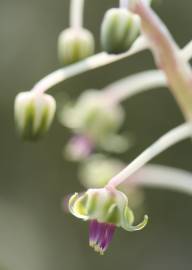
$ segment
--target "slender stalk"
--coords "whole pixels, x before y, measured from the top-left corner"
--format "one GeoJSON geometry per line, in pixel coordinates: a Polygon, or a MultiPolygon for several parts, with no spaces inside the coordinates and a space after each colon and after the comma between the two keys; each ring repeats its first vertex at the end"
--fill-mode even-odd
{"type": "Polygon", "coordinates": [[[107,185],[108,188],[113,188],[113,189],[124,182],[127,178],[133,174],[148,162],[156,156],[170,147],[179,142],[192,136],[192,123],[188,122],[186,123],[181,125],[173,129],[164,135],[149,147],[142,153],[123,170],[121,172],[111,179],[107,185]]]}
{"type": "Polygon", "coordinates": [[[127,9],[129,5],[129,0],[119,0],[119,7],[121,8],[123,8],[127,9]]]}
{"type": "Polygon", "coordinates": [[[181,52],[181,58],[182,56],[184,61],[189,61],[192,57],[192,39],[183,49],[181,52]]]}
{"type": "MultiPolygon", "coordinates": [[[[106,98],[107,101],[111,103],[117,103],[140,93],[142,93],[149,90],[167,86],[167,80],[165,75],[163,71],[157,70],[151,70],[142,72],[129,76],[109,85],[103,89],[103,93],[106,98]]],[[[186,60],[184,61],[188,61],[191,59],[192,55],[192,41],[191,41],[180,51],[181,57],[182,57],[186,60]]]]}
{"type": "MultiPolygon", "coordinates": [[[[36,84],[32,90],[39,92],[44,92],[67,79],[90,70],[92,70],[109,64],[130,56],[143,50],[147,48],[147,44],[141,36],[136,42],[132,48],[127,52],[118,56],[113,55],[109,55],[105,53],[100,53],[85,60],[65,68],[60,69],[50,74],[41,80],[36,84]]],[[[123,80],[119,81],[120,85],[118,87],[118,82],[112,84],[105,89],[108,90],[111,88],[112,94],[117,95],[117,99],[123,100],[125,98],[139,93],[146,90],[147,87],[152,88],[163,86],[165,86],[163,83],[163,72],[159,71],[153,71],[153,75],[157,78],[157,83],[155,83],[155,79],[151,78],[151,84],[150,86],[149,77],[150,73],[146,72],[146,78],[143,73],[139,74],[143,76],[140,78],[136,74],[137,81],[134,85],[129,81],[129,77],[125,79],[126,86],[123,80]],[[140,79],[143,79],[142,84],[140,79]],[[114,84],[114,91],[112,89],[114,84]],[[114,92],[118,89],[117,93],[114,92]],[[119,92],[119,90],[122,86],[122,88],[119,92]],[[125,91],[125,93],[122,92],[125,91]]],[[[187,61],[191,60],[192,54],[192,41],[190,41],[181,52],[181,56],[187,61]]],[[[130,79],[133,83],[133,78],[131,75],[130,79]]]]}
{"type": "Polygon", "coordinates": [[[83,20],[84,4],[84,0],[69,0],[71,1],[70,4],[71,2],[70,9],[70,27],[77,29],[82,28],[83,26],[83,20]]]}
{"type": "Polygon", "coordinates": [[[77,63],[64,68],[59,69],[48,75],[42,79],[33,87],[32,91],[38,92],[41,93],[45,92],[54,86],[62,82],[67,79],[75,76],[84,72],[98,68],[112,63],[128,57],[144,50],[147,49],[148,45],[146,41],[143,37],[139,37],[128,52],[118,55],[110,55],[104,52],[97,54],[77,63]]]}
{"type": "Polygon", "coordinates": [[[139,15],[141,19],[143,34],[148,38],[157,66],[163,70],[166,76],[172,92],[175,97],[187,120],[192,120],[192,72],[190,66],[186,60],[180,55],[178,46],[173,39],[167,28],[155,13],[145,1],[141,0],[134,0],[132,4],[132,11],[139,15]]]}
{"type": "Polygon", "coordinates": [[[169,167],[160,165],[146,165],[129,179],[122,185],[123,189],[129,188],[130,185],[136,186],[140,186],[150,188],[160,188],[168,190],[177,191],[182,192],[189,195],[192,195],[192,173],[184,170],[169,167]]]}
{"type": "Polygon", "coordinates": [[[154,89],[159,87],[163,87],[167,85],[166,77],[164,75],[161,71],[153,70],[148,70],[150,71],[141,72],[135,75],[132,75],[127,78],[117,81],[117,82],[110,85],[103,89],[103,93],[109,103],[118,103],[137,94],[142,93],[151,89],[154,89]]]}

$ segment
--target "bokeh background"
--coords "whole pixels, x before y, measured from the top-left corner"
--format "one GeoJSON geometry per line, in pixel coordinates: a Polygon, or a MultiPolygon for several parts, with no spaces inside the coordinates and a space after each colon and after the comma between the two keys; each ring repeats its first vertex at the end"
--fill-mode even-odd
{"type": "MultiPolygon", "coordinates": [[[[146,210],[150,217],[151,222],[145,230],[141,232],[130,234],[122,230],[118,230],[114,238],[113,243],[104,257],[99,256],[88,247],[87,223],[80,222],[69,215],[64,214],[62,208],[62,200],[64,195],[82,189],[77,178],[77,165],[64,160],[61,153],[70,132],[55,122],[51,131],[44,140],[34,144],[21,143],[15,132],[13,120],[13,104],[15,95],[20,91],[29,90],[35,82],[48,73],[59,67],[56,50],[57,39],[59,32],[68,26],[68,18],[69,0],[0,0],[0,119],[1,123],[0,134],[0,270],[56,270],[115,269],[170,270],[191,269],[192,217],[192,198],[178,193],[159,190],[145,190],[145,196],[146,210]]],[[[127,114],[127,118],[124,129],[135,135],[136,145],[128,152],[120,157],[127,163],[163,133],[183,121],[182,116],[173,98],[166,89],[159,89],[135,97],[124,103],[127,114]]],[[[101,88],[114,80],[139,71],[154,67],[153,60],[149,52],[145,52],[129,59],[92,71],[69,80],[54,88],[53,93],[60,103],[65,100],[66,92],[70,96],[76,96],[85,89],[92,88],[101,88]]],[[[181,47],[192,38],[191,19],[192,0],[156,0],[154,7],[167,24],[181,47]]],[[[154,160],[154,163],[170,165],[192,171],[192,147],[189,141],[185,141],[167,151],[154,160]]],[[[106,9],[117,5],[117,1],[110,0],[98,1],[91,0],[86,2],[85,21],[87,27],[95,33],[99,51],[99,35],[101,19],[106,9]]]]}

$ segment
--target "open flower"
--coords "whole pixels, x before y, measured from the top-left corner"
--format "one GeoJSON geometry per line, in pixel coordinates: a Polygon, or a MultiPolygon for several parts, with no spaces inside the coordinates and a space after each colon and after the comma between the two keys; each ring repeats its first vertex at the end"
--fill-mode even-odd
{"type": "Polygon", "coordinates": [[[127,139],[122,135],[118,133],[123,123],[124,119],[124,111],[121,105],[115,103],[111,103],[109,98],[104,96],[100,91],[94,90],[88,90],[80,95],[76,103],[72,104],[66,104],[59,117],[62,124],[66,127],[70,128],[74,134],[79,135],[80,138],[84,137],[88,138],[91,142],[93,148],[100,148],[106,151],[115,152],[119,153],[125,151],[130,145],[127,139]]]}
{"type": "Polygon", "coordinates": [[[70,198],[69,203],[69,209],[72,214],[77,217],[81,219],[90,221],[89,238],[90,246],[94,248],[98,252],[103,255],[110,243],[112,239],[116,227],[121,227],[126,230],[131,232],[143,229],[147,223],[148,219],[148,216],[145,216],[143,221],[137,225],[133,225],[134,219],[134,215],[132,211],[128,205],[128,199],[125,194],[117,190],[109,190],[105,188],[100,189],[90,189],[86,192],[79,195],[76,193],[70,198]]]}

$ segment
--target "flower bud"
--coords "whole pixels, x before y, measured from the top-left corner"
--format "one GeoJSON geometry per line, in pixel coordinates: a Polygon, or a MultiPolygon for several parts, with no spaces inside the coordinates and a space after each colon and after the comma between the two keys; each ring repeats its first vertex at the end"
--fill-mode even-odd
{"type": "Polygon", "coordinates": [[[22,92],[16,96],[14,110],[16,126],[21,137],[27,140],[33,140],[37,139],[46,133],[50,126],[54,117],[55,112],[56,108],[56,103],[53,97],[49,95],[45,94],[41,94],[32,92],[22,92]]]}
{"type": "Polygon", "coordinates": [[[137,37],[140,31],[140,20],[139,16],[125,9],[121,8],[114,8],[107,11],[104,17],[101,28],[101,43],[103,50],[104,50],[109,53],[113,54],[117,54],[125,52],[129,49],[137,37]]]}
{"type": "Polygon", "coordinates": [[[91,32],[83,28],[77,29],[70,28],[65,30],[60,34],[58,41],[58,52],[59,60],[60,60],[62,64],[67,65],[77,62],[86,58],[92,55],[93,55],[95,46],[94,43],[94,38],[91,32]]]}
{"type": "Polygon", "coordinates": [[[143,222],[138,225],[134,226],[133,224],[134,220],[134,215],[132,211],[128,205],[128,200],[125,194],[117,190],[112,191],[105,188],[100,189],[90,189],[82,195],[75,194],[70,198],[69,203],[69,209],[72,214],[78,218],[85,220],[96,220],[101,223],[105,223],[112,224],[118,227],[122,227],[124,229],[128,231],[134,231],[143,229],[147,223],[149,217],[145,216],[143,222]]]}
{"type": "Polygon", "coordinates": [[[62,123],[66,126],[74,130],[75,133],[84,134],[94,143],[101,146],[103,142],[107,140],[111,135],[115,134],[121,125],[124,119],[124,113],[120,104],[109,104],[108,102],[99,91],[91,90],[83,93],[75,104],[71,106],[65,107],[62,113],[60,118],[62,123]]]}

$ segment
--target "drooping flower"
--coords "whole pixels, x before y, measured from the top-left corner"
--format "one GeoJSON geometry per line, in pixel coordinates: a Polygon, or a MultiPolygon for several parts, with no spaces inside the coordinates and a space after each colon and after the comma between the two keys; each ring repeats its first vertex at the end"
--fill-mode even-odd
{"type": "Polygon", "coordinates": [[[104,254],[110,243],[112,239],[116,227],[121,227],[126,230],[131,232],[143,229],[146,225],[148,220],[148,216],[145,216],[143,221],[137,225],[133,225],[134,219],[134,215],[132,211],[128,205],[128,200],[127,196],[123,193],[117,190],[109,190],[105,188],[100,189],[90,189],[83,194],[78,195],[77,193],[72,196],[69,201],[69,209],[72,214],[78,218],[82,219],[86,221],[90,220],[89,237],[90,246],[94,248],[97,253],[104,254]]]}
{"type": "Polygon", "coordinates": [[[69,128],[76,134],[87,138],[91,141],[94,148],[99,148],[103,149],[107,151],[116,152],[123,152],[130,146],[128,140],[123,136],[118,134],[119,129],[122,125],[124,118],[124,112],[121,105],[116,103],[111,103],[109,99],[105,97],[100,91],[94,90],[89,90],[80,95],[76,103],[66,105],[60,114],[60,120],[63,125],[69,128]]]}

